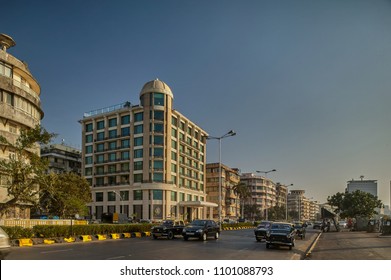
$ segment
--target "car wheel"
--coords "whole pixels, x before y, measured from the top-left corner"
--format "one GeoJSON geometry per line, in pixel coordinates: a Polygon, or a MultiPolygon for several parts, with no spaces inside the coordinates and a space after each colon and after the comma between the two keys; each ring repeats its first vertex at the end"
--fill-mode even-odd
{"type": "Polygon", "coordinates": [[[157,239],[157,236],[156,235],[152,235],[153,237],[153,239],[157,239]]]}
{"type": "Polygon", "coordinates": [[[174,235],[172,231],[169,231],[168,234],[167,238],[170,240],[173,239],[174,235]]]}
{"type": "Polygon", "coordinates": [[[289,246],[289,250],[292,250],[292,246],[289,246]]]}
{"type": "Polygon", "coordinates": [[[216,232],[215,235],[215,239],[219,239],[219,232],[216,232]]]}
{"type": "Polygon", "coordinates": [[[207,239],[207,234],[205,233],[203,233],[201,237],[202,242],[203,241],[206,241],[207,239]]]}

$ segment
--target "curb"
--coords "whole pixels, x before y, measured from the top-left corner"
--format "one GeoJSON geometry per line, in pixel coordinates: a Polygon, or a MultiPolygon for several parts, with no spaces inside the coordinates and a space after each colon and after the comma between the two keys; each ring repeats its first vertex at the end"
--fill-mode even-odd
{"type": "Polygon", "coordinates": [[[309,258],[311,255],[312,251],[316,245],[319,239],[322,234],[322,232],[320,232],[316,238],[314,240],[310,246],[306,253],[305,253],[303,258],[304,260],[309,258]]]}

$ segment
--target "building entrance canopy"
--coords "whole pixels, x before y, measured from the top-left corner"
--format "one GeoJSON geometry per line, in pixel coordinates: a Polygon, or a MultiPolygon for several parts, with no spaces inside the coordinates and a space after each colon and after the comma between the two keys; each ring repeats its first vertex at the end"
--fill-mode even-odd
{"type": "Polygon", "coordinates": [[[214,208],[219,206],[216,203],[200,201],[182,201],[178,203],[179,206],[194,207],[212,207],[214,208]]]}

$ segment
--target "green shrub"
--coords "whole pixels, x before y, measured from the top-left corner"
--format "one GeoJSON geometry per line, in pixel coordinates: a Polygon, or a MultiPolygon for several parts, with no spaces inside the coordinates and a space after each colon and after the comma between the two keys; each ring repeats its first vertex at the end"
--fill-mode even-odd
{"type": "Polygon", "coordinates": [[[34,237],[34,233],[33,229],[29,228],[25,228],[18,226],[12,226],[14,227],[6,226],[2,226],[2,228],[8,235],[10,239],[30,238],[34,237]]]}

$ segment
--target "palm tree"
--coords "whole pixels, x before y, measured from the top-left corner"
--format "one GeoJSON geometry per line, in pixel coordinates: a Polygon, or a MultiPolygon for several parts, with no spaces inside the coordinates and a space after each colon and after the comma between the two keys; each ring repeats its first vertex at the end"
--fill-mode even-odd
{"type": "Polygon", "coordinates": [[[240,183],[232,187],[237,196],[239,197],[242,204],[241,207],[241,217],[244,217],[244,203],[247,198],[251,197],[251,192],[250,192],[248,187],[245,183],[241,182],[240,183]]]}

